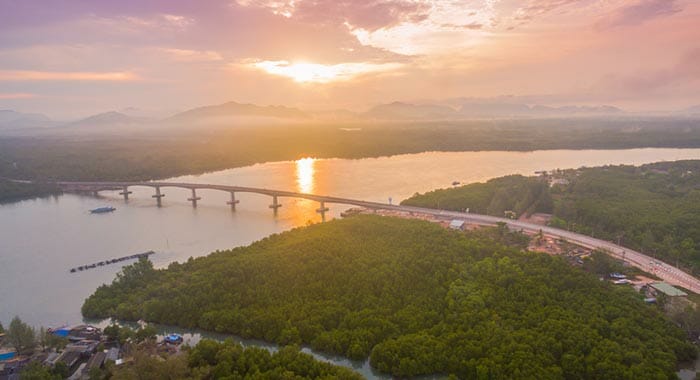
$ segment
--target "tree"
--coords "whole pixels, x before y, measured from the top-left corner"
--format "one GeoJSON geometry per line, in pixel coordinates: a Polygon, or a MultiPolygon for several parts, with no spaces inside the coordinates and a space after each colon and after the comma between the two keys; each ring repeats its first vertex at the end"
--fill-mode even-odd
{"type": "Polygon", "coordinates": [[[686,238],[681,242],[680,247],[680,251],[685,257],[690,258],[694,257],[695,253],[695,243],[692,238],[686,238]]]}
{"type": "Polygon", "coordinates": [[[20,374],[20,380],[52,380],[58,377],[54,377],[48,368],[40,364],[39,362],[33,361],[28,366],[24,368],[20,374]]]}
{"type": "Polygon", "coordinates": [[[8,342],[19,354],[26,353],[30,353],[36,347],[36,336],[35,331],[32,327],[25,323],[17,316],[11,321],[6,335],[8,342]]]}
{"type": "Polygon", "coordinates": [[[48,333],[45,327],[41,326],[37,335],[39,345],[41,346],[43,352],[44,351],[45,351],[48,345],[48,341],[49,337],[47,336],[51,333],[48,333]]]}
{"type": "Polygon", "coordinates": [[[152,338],[156,338],[157,332],[156,328],[150,325],[147,325],[135,332],[135,338],[137,342],[141,342],[152,338]]]}
{"type": "Polygon", "coordinates": [[[1,322],[0,323],[0,334],[4,333],[4,328],[1,322]]]}
{"type": "Polygon", "coordinates": [[[61,361],[58,361],[51,370],[51,374],[52,373],[59,378],[62,379],[68,378],[70,374],[70,369],[67,365],[67,364],[61,361]]]}
{"type": "Polygon", "coordinates": [[[104,328],[103,332],[108,339],[108,340],[112,341],[116,341],[119,337],[120,330],[120,326],[116,324],[112,324],[104,328]]]}
{"type": "Polygon", "coordinates": [[[28,366],[24,368],[20,374],[20,380],[58,380],[67,378],[70,374],[70,371],[66,364],[62,362],[57,362],[54,368],[49,368],[36,361],[32,361],[28,366]]]}
{"type": "Polygon", "coordinates": [[[58,336],[48,331],[42,326],[38,333],[38,342],[44,352],[48,348],[59,349],[64,347],[68,344],[68,339],[63,337],[58,336]]]}

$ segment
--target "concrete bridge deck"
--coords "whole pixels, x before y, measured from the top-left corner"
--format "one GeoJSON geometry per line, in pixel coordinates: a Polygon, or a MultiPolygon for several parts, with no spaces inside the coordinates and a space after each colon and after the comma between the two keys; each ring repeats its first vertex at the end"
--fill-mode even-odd
{"type": "Polygon", "coordinates": [[[603,240],[561,229],[493,216],[390,204],[337,197],[260,188],[211,184],[164,182],[55,182],[58,186],[67,191],[75,190],[92,191],[123,189],[122,193],[126,199],[130,193],[127,188],[137,186],[153,187],[156,191],[155,197],[160,205],[161,197],[165,196],[159,192],[161,188],[171,187],[188,189],[192,190],[192,196],[189,200],[196,206],[197,197],[196,190],[201,189],[218,190],[231,193],[231,207],[235,209],[236,202],[234,193],[254,193],[273,197],[273,204],[269,206],[276,212],[281,205],[277,202],[279,197],[301,198],[320,202],[321,206],[318,211],[325,217],[325,203],[352,205],[370,209],[387,210],[428,215],[438,218],[463,220],[472,224],[493,226],[499,223],[505,223],[511,230],[524,231],[535,233],[541,231],[545,234],[566,240],[572,243],[593,249],[601,249],[607,251],[614,257],[625,260],[635,267],[654,274],[670,284],[682,287],[696,293],[700,294],[700,280],[689,274],[673,266],[631,249],[603,240]]]}

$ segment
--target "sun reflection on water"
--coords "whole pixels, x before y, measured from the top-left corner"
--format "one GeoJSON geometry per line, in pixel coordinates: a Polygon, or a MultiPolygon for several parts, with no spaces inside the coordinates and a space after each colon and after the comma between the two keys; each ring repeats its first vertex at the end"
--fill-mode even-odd
{"type": "Polygon", "coordinates": [[[297,190],[302,193],[312,193],[314,189],[314,164],[316,160],[313,158],[308,157],[300,159],[295,162],[296,166],[296,174],[297,190]]]}

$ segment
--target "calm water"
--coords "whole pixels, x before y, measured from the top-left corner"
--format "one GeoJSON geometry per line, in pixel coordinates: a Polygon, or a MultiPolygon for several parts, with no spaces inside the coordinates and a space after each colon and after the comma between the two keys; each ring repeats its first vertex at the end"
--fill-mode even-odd
{"type": "MultiPolygon", "coordinates": [[[[49,326],[80,321],[80,304],[97,286],[111,281],[120,266],[114,265],[72,274],[67,271],[73,267],[150,250],[158,252],[150,258],[159,267],[194,256],[203,256],[214,250],[249,244],[268,235],[321,219],[314,211],[319,205],[313,201],[281,198],[283,206],[275,218],[269,207],[271,198],[253,194],[236,194],[240,202],[235,213],[226,206],[229,194],[215,191],[201,191],[197,194],[203,198],[195,210],[186,200],[190,195],[188,190],[166,188],[163,207],[158,208],[151,197],[153,189],[133,188],[134,193],[126,204],[116,192],[102,192],[99,197],[67,195],[0,205],[0,319],[6,326],[14,314],[33,324],[49,326]],[[112,214],[90,215],[87,210],[106,205],[118,208],[112,214]]],[[[384,202],[397,202],[415,193],[448,186],[454,181],[469,183],[515,173],[532,175],[534,171],[611,164],[639,164],[665,160],[700,159],[700,149],[635,149],[597,151],[593,150],[573,151],[426,153],[357,160],[331,159],[267,163],[195,176],[187,176],[169,179],[173,181],[225,184],[288,190],[384,202]]],[[[331,210],[327,218],[337,217],[348,206],[327,205],[331,210]]]]}

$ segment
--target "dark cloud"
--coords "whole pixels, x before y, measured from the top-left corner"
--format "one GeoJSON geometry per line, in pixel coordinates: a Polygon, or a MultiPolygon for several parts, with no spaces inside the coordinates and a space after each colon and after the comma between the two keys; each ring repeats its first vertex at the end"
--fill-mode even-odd
{"type": "MultiPolygon", "coordinates": [[[[307,60],[329,64],[344,62],[389,62],[406,61],[407,57],[370,46],[363,46],[341,21],[346,20],[368,28],[418,17],[419,8],[403,1],[377,3],[369,1],[348,2],[314,1],[315,5],[299,3],[294,17],[286,17],[272,12],[263,6],[241,6],[231,0],[209,0],[205,2],[178,0],[130,0],[112,1],[56,0],[50,6],[34,1],[0,0],[0,49],[21,49],[33,46],[113,46],[112,50],[143,48],[158,48],[214,51],[231,60],[254,58],[266,60],[307,60]],[[179,25],[179,18],[185,19],[184,25],[179,25]],[[325,21],[311,22],[314,17],[325,21]],[[330,14],[343,18],[333,20],[330,14]]],[[[134,65],[138,65],[139,56],[130,55],[134,65]]],[[[5,61],[4,66],[24,67],[5,61]]]]}
{"type": "Polygon", "coordinates": [[[660,17],[665,17],[682,11],[682,8],[677,4],[675,0],[640,0],[615,10],[596,23],[596,28],[601,29],[638,25],[650,20],[660,17]]]}

